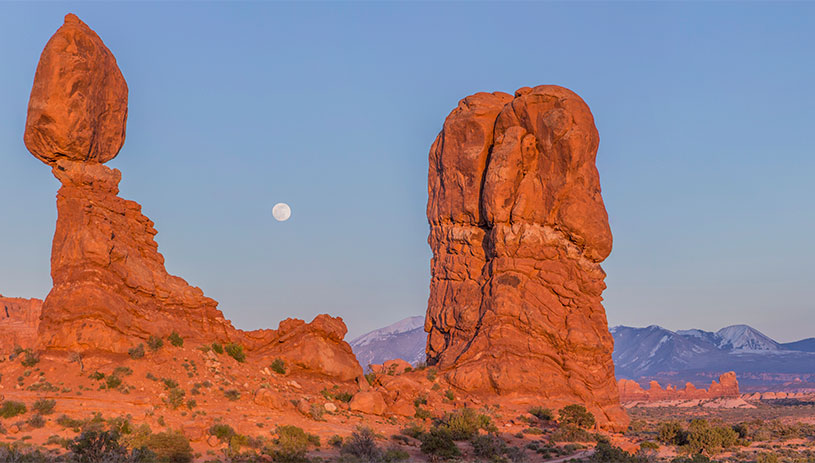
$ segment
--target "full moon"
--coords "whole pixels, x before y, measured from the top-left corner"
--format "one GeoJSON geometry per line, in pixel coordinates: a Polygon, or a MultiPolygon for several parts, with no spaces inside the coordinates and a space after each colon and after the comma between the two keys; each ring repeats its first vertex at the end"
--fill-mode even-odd
{"type": "Polygon", "coordinates": [[[291,209],[288,204],[284,203],[277,203],[272,210],[272,214],[274,218],[278,221],[285,221],[289,219],[291,215],[291,209]]]}

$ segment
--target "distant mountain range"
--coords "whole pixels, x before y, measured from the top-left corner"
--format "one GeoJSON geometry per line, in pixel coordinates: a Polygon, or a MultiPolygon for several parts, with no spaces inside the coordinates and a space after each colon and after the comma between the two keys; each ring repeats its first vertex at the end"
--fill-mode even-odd
{"type": "MultiPolygon", "coordinates": [[[[815,390],[815,337],[788,343],[780,343],[748,325],[732,325],[713,332],[696,329],[673,331],[654,325],[643,328],[616,326],[610,329],[615,341],[614,361],[617,378],[633,379],[643,384],[655,379],[662,384],[684,385],[688,381],[699,387],[710,385],[710,381],[726,371],[735,371],[743,392],[815,390]]],[[[423,330],[424,317],[418,316],[408,318],[354,339],[350,344],[363,367],[399,357],[414,364],[424,361],[426,334],[423,330]]]]}
{"type": "Polygon", "coordinates": [[[407,318],[388,326],[370,332],[351,341],[350,344],[359,362],[367,373],[369,364],[380,364],[387,360],[402,359],[414,365],[424,361],[425,357],[426,334],[424,330],[424,316],[416,316],[407,318]]]}

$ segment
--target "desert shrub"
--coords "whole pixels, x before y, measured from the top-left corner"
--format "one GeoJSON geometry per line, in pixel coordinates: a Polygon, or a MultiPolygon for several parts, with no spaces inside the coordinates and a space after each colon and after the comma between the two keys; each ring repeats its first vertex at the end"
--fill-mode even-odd
{"type": "Polygon", "coordinates": [[[144,357],[145,353],[144,346],[142,343],[137,346],[129,349],[128,352],[129,356],[133,359],[140,359],[144,357]]]}
{"type": "Polygon", "coordinates": [[[106,385],[108,389],[114,389],[118,387],[122,384],[122,379],[118,376],[114,374],[113,375],[109,375],[106,380],[106,385]]]}
{"type": "Polygon", "coordinates": [[[172,345],[176,347],[182,347],[184,343],[183,339],[177,332],[173,331],[167,338],[171,345],[172,345]]]}
{"type": "Polygon", "coordinates": [[[155,434],[150,434],[134,442],[137,447],[147,449],[154,454],[158,463],[189,463],[193,461],[193,450],[188,440],[182,433],[178,432],[167,431],[155,434]]]}
{"type": "Polygon", "coordinates": [[[114,375],[121,377],[128,376],[133,374],[133,370],[131,368],[123,366],[119,366],[114,369],[113,374],[114,375]]]}
{"type": "Polygon", "coordinates": [[[618,447],[612,445],[605,441],[601,441],[596,445],[594,454],[590,457],[589,461],[599,463],[638,463],[641,461],[639,457],[632,455],[618,447]]]}
{"type": "Polygon", "coordinates": [[[558,413],[559,423],[567,425],[572,425],[584,429],[588,429],[594,426],[596,421],[594,415],[585,408],[585,406],[577,404],[572,404],[560,409],[558,413]]]}
{"type": "Polygon", "coordinates": [[[39,363],[39,356],[40,355],[29,349],[25,349],[22,353],[21,360],[21,364],[25,367],[32,367],[38,363],[39,363]]]}
{"type": "Polygon", "coordinates": [[[211,426],[209,430],[209,434],[214,436],[220,441],[227,444],[236,433],[234,429],[230,426],[226,424],[222,424],[218,423],[211,426]]]}
{"type": "Polygon", "coordinates": [[[777,455],[773,453],[762,453],[757,456],[756,463],[778,463],[779,459],[777,455]]]}
{"type": "Polygon", "coordinates": [[[414,406],[417,407],[428,404],[427,403],[427,396],[424,394],[419,394],[414,400],[414,406]]]}
{"type": "Polygon", "coordinates": [[[353,457],[359,461],[376,463],[383,460],[384,454],[382,450],[376,445],[375,438],[375,433],[368,427],[360,427],[347,438],[340,449],[340,455],[353,457]]]}
{"type": "Polygon", "coordinates": [[[161,381],[164,385],[165,389],[169,390],[175,388],[179,386],[178,382],[170,378],[161,378],[161,381]]]}
{"type": "Polygon", "coordinates": [[[527,412],[542,421],[550,421],[554,420],[554,412],[550,409],[538,406],[536,406],[529,409],[527,412]]]}
{"type": "Polygon", "coordinates": [[[99,381],[105,378],[105,374],[101,372],[97,371],[95,371],[88,376],[90,379],[99,381]]]}
{"type": "Polygon", "coordinates": [[[687,434],[680,422],[676,421],[668,421],[666,422],[661,422],[657,429],[657,436],[659,441],[665,444],[678,446],[687,445],[687,434]]]}
{"type": "Polygon", "coordinates": [[[77,433],[83,425],[83,421],[71,418],[66,415],[62,415],[56,419],[56,423],[65,428],[69,428],[75,430],[77,433]]]}
{"type": "Polygon", "coordinates": [[[45,423],[45,421],[41,414],[34,414],[27,420],[27,424],[31,426],[33,428],[40,428],[44,427],[45,423]]]}
{"type": "Polygon", "coordinates": [[[277,437],[274,442],[274,447],[270,450],[275,462],[291,463],[308,462],[307,454],[310,447],[319,447],[320,444],[318,436],[306,433],[302,428],[291,425],[285,426],[278,426],[276,430],[277,437]]]}
{"type": "Polygon", "coordinates": [[[421,444],[421,451],[433,459],[449,460],[461,456],[461,452],[457,446],[449,430],[437,427],[433,427],[429,432],[424,433],[420,436],[421,444]]]}
{"type": "Polygon", "coordinates": [[[271,363],[270,367],[272,371],[281,375],[286,374],[285,362],[281,359],[277,358],[271,363]]]}
{"type": "Polygon", "coordinates": [[[554,432],[550,436],[550,440],[554,442],[590,442],[595,440],[595,436],[586,430],[573,425],[564,425],[566,426],[561,426],[554,432]]]}
{"type": "Polygon", "coordinates": [[[383,461],[387,463],[406,461],[410,457],[409,453],[397,447],[392,447],[385,450],[383,457],[383,461]]]}
{"type": "Polygon", "coordinates": [[[735,445],[738,439],[738,435],[732,428],[721,426],[711,426],[708,421],[703,419],[698,419],[692,421],[688,427],[687,436],[687,442],[686,447],[689,452],[710,455],[717,453],[722,449],[731,447],[735,445]]]}
{"type": "Polygon", "coordinates": [[[316,404],[312,404],[309,410],[309,414],[311,418],[317,421],[322,421],[325,412],[325,408],[321,406],[316,404]]]}
{"type": "Polygon", "coordinates": [[[332,435],[328,440],[327,442],[330,446],[338,448],[342,446],[343,442],[343,438],[341,436],[337,435],[332,435]]]}
{"type": "Polygon", "coordinates": [[[116,432],[120,435],[125,435],[130,434],[134,431],[133,425],[130,420],[131,416],[129,415],[126,417],[115,417],[107,420],[107,423],[110,430],[116,432]]]}
{"type": "Polygon", "coordinates": [[[217,354],[222,354],[224,353],[224,349],[222,345],[219,343],[216,342],[211,345],[212,350],[217,354]]]}
{"type": "Polygon", "coordinates": [[[466,440],[470,439],[476,435],[480,429],[487,431],[495,431],[496,429],[487,415],[476,413],[473,409],[465,408],[449,413],[447,413],[435,423],[434,427],[445,429],[453,440],[466,440]]]}
{"type": "Polygon", "coordinates": [[[0,418],[10,418],[26,413],[27,409],[24,403],[15,401],[4,401],[0,407],[0,418]]]}
{"type": "Polygon", "coordinates": [[[52,413],[56,405],[56,401],[52,399],[39,399],[32,404],[32,409],[42,415],[46,415],[52,413]]]}
{"type": "Polygon", "coordinates": [[[453,401],[455,398],[455,396],[453,391],[448,389],[445,393],[444,396],[446,400],[453,401]]]}
{"type": "Polygon", "coordinates": [[[376,379],[376,374],[372,372],[368,372],[370,373],[366,373],[364,376],[369,385],[373,385],[376,379]]]}
{"type": "Polygon", "coordinates": [[[354,395],[349,392],[345,391],[342,392],[336,393],[334,396],[335,399],[341,402],[348,403],[350,402],[354,395]]]}
{"type": "Polygon", "coordinates": [[[493,462],[500,462],[504,460],[504,454],[507,450],[507,446],[504,441],[494,434],[488,434],[484,435],[477,435],[471,439],[471,443],[473,450],[473,454],[480,459],[481,459],[493,462]]]}
{"type": "Polygon", "coordinates": [[[164,402],[172,409],[177,409],[183,405],[185,396],[185,391],[179,388],[175,387],[168,390],[166,398],[164,398],[164,402]]]}
{"type": "Polygon", "coordinates": [[[197,407],[197,401],[194,399],[188,399],[186,402],[186,404],[187,408],[191,410],[197,407]]]}
{"type": "Polygon", "coordinates": [[[424,429],[419,424],[414,422],[410,424],[405,428],[400,431],[401,434],[415,439],[419,439],[424,432],[424,429]]]}
{"type": "Polygon", "coordinates": [[[415,407],[415,417],[421,419],[427,419],[432,417],[432,413],[428,410],[420,407],[415,407]]]}
{"type": "Polygon", "coordinates": [[[673,459],[670,463],[709,463],[712,461],[708,457],[700,454],[697,454],[690,457],[681,456],[673,459]]]}
{"type": "Polygon", "coordinates": [[[38,449],[23,447],[0,445],[0,462],[7,463],[50,463],[53,459],[38,449]]]}
{"type": "Polygon", "coordinates": [[[163,347],[164,343],[164,341],[159,337],[151,335],[147,340],[147,344],[151,351],[157,351],[163,347]]]}
{"type": "Polygon", "coordinates": [[[240,392],[234,389],[231,389],[224,391],[224,396],[228,399],[232,401],[236,401],[240,399],[241,395],[240,392]]]}
{"type": "Polygon", "coordinates": [[[645,441],[640,444],[640,449],[647,450],[651,450],[655,451],[659,449],[660,445],[656,443],[651,441],[645,441]]]}
{"type": "Polygon", "coordinates": [[[234,359],[239,362],[244,362],[246,358],[246,355],[244,351],[244,347],[241,345],[233,343],[225,345],[224,349],[227,354],[234,359]]]}
{"type": "Polygon", "coordinates": [[[128,454],[126,447],[119,442],[119,436],[116,432],[106,431],[86,431],[68,443],[69,456],[69,460],[74,463],[98,463],[108,461],[125,461],[128,454]]]}

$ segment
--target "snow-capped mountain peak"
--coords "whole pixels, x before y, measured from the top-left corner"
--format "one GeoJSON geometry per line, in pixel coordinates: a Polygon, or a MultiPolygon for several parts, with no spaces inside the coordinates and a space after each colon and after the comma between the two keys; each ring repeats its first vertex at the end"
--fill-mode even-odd
{"type": "Polygon", "coordinates": [[[425,320],[425,316],[415,316],[406,318],[388,326],[375,330],[358,337],[350,342],[351,345],[361,347],[376,341],[395,335],[411,331],[423,326],[425,320]]]}
{"type": "Polygon", "coordinates": [[[719,348],[735,351],[753,352],[768,351],[777,351],[782,349],[777,342],[755,329],[747,325],[733,325],[720,329],[716,334],[719,348]]]}

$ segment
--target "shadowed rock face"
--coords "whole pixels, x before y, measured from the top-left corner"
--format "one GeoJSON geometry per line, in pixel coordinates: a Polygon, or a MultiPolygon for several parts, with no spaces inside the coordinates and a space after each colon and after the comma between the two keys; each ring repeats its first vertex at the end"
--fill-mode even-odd
{"type": "Polygon", "coordinates": [[[539,396],[553,406],[583,402],[597,415],[601,424],[624,427],[628,419],[620,406],[612,359],[613,342],[601,302],[605,274],[599,265],[611,252],[612,238],[602,198],[595,160],[599,139],[590,110],[577,94],[555,85],[519,89],[514,96],[504,93],[480,93],[467,97],[451,112],[430,150],[428,217],[431,229],[428,240],[434,255],[431,266],[432,277],[425,329],[428,333],[427,362],[439,366],[453,385],[467,391],[520,396],[539,396]]]}
{"type": "Polygon", "coordinates": [[[62,185],[57,196],[58,216],[52,249],[51,272],[54,285],[43,304],[38,343],[44,349],[123,353],[151,336],[165,337],[174,331],[186,340],[199,343],[234,342],[242,345],[259,360],[269,356],[291,359],[293,368],[342,380],[351,380],[363,374],[349,346],[342,340],[347,330],[342,319],[321,315],[309,324],[299,320],[285,320],[278,330],[259,330],[248,332],[235,329],[217,308],[218,303],[181,278],[168,273],[154,237],[157,232],[152,221],[142,214],[138,203],[117,197],[122,172],[102,165],[117,155],[124,141],[127,106],[127,87],[113,56],[97,35],[74,15],[69,14],[44,49],[36,74],[31,96],[24,140],[33,155],[52,167],[52,172],[62,185]]]}

